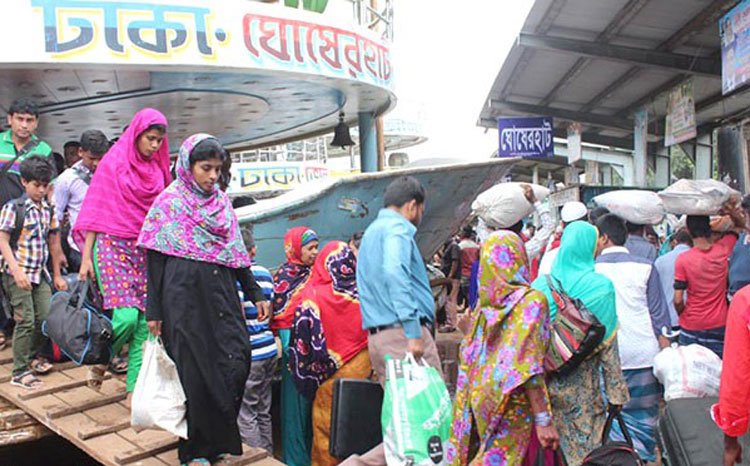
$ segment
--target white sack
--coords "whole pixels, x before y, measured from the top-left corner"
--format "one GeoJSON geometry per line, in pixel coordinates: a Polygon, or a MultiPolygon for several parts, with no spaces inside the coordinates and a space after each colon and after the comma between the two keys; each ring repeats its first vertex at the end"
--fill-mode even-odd
{"type": "Polygon", "coordinates": [[[666,213],[660,197],[655,192],[642,190],[618,190],[608,192],[600,195],[593,198],[593,202],[599,206],[607,208],[612,213],[634,224],[651,225],[661,223],[664,219],[666,213]]]}
{"type": "Polygon", "coordinates": [[[653,372],[655,376],[664,387],[666,401],[683,398],[697,398],[713,396],[718,396],[722,364],[722,360],[710,350],[700,345],[693,344],[686,346],[674,346],[663,349],[655,358],[653,372]]]}
{"type": "Polygon", "coordinates": [[[166,352],[160,339],[149,339],[144,343],[143,360],[133,394],[132,403],[131,426],[137,430],[160,428],[184,439],[187,439],[186,398],[175,365],[166,352]]]}
{"type": "Polygon", "coordinates": [[[717,215],[728,200],[738,204],[741,197],[740,193],[721,182],[714,180],[692,180],[682,179],[657,194],[661,199],[666,210],[671,213],[679,215],[683,214],[690,215],[717,215]]]}
{"type": "MultiPolygon", "coordinates": [[[[472,204],[472,211],[491,228],[508,228],[533,213],[533,206],[525,197],[521,185],[525,183],[509,182],[498,184],[478,195],[477,199],[472,204]]],[[[532,188],[538,201],[543,201],[550,194],[549,189],[539,185],[529,184],[532,188]]]]}

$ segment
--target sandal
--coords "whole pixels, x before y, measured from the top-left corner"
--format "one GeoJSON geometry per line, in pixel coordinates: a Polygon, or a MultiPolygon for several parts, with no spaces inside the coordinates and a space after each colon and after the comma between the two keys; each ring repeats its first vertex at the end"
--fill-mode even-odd
{"type": "Polygon", "coordinates": [[[120,356],[113,358],[108,367],[109,371],[115,374],[126,374],[128,369],[128,362],[127,358],[119,357],[120,356]]]}
{"type": "Polygon", "coordinates": [[[181,466],[209,466],[212,464],[211,463],[208,459],[204,458],[196,458],[191,460],[187,463],[183,463],[181,466]]]}
{"type": "Polygon", "coordinates": [[[226,465],[230,464],[232,458],[233,457],[228,454],[220,454],[210,463],[215,466],[226,465]]]}
{"type": "Polygon", "coordinates": [[[33,359],[29,366],[32,371],[36,374],[41,375],[49,373],[54,367],[46,358],[40,357],[36,357],[38,358],[33,359]]]}
{"type": "Polygon", "coordinates": [[[28,371],[16,376],[12,377],[10,384],[16,386],[21,387],[27,390],[35,390],[39,388],[43,385],[43,382],[36,377],[32,371],[28,371]]]}
{"type": "Polygon", "coordinates": [[[106,366],[102,365],[94,365],[89,367],[87,378],[87,385],[88,387],[98,391],[101,387],[105,377],[106,370],[106,366]]]}

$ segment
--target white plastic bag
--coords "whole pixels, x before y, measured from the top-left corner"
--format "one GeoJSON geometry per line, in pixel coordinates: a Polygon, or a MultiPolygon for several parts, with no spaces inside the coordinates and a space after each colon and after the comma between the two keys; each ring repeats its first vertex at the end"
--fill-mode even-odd
{"type": "Polygon", "coordinates": [[[692,344],[687,346],[674,346],[663,349],[654,359],[653,374],[665,388],[665,401],[683,398],[698,398],[712,396],[718,396],[722,364],[722,360],[710,350],[700,345],[692,344]]]}
{"type": "Polygon", "coordinates": [[[741,198],[740,193],[721,182],[714,180],[693,180],[681,179],[658,194],[668,212],[679,215],[683,214],[690,215],[717,215],[728,200],[738,204],[741,198]]]}
{"type": "MultiPolygon", "coordinates": [[[[509,228],[533,212],[533,207],[525,197],[520,183],[514,182],[507,182],[498,184],[480,194],[472,204],[472,211],[491,228],[509,228]]],[[[538,201],[543,201],[549,194],[549,189],[538,185],[530,184],[538,201]]]]}
{"type": "Polygon", "coordinates": [[[142,429],[161,428],[184,439],[187,439],[186,398],[174,362],[170,359],[164,348],[160,338],[154,339],[150,338],[144,343],[143,360],[133,394],[132,403],[131,426],[138,430],[142,429]]]}
{"type": "Polygon", "coordinates": [[[618,190],[608,192],[600,195],[593,198],[593,202],[599,206],[607,208],[612,213],[631,223],[645,225],[653,225],[663,222],[666,213],[660,197],[655,192],[642,190],[618,190]]]}

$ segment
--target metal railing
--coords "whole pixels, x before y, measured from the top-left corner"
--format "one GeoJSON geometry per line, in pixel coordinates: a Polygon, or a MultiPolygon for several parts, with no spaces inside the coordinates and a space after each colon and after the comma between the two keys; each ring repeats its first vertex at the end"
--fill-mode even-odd
{"type": "Polygon", "coordinates": [[[374,2],[371,0],[348,0],[352,2],[354,16],[359,25],[381,33],[381,37],[389,41],[393,41],[393,24],[394,20],[393,7],[393,0],[378,0],[374,2]],[[372,3],[379,5],[373,9],[372,3]]]}

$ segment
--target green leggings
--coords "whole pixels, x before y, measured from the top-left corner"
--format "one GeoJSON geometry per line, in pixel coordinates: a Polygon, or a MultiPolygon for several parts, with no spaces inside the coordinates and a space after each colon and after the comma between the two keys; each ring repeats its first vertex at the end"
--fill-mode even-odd
{"type": "MultiPolygon", "coordinates": [[[[121,307],[112,309],[113,338],[112,349],[113,356],[118,355],[125,344],[129,343],[128,356],[128,364],[126,388],[130,393],[134,390],[142,362],[143,350],[143,345],[149,334],[145,313],[135,307],[121,307]]],[[[98,253],[95,242],[94,249],[94,258],[93,262],[100,291],[101,289],[100,271],[98,267],[96,257],[98,253]]]]}

